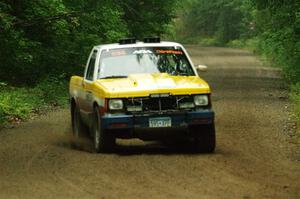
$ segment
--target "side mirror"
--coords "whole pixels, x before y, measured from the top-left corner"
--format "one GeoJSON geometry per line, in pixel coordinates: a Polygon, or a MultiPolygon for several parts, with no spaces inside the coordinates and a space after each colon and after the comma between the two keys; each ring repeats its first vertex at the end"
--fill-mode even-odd
{"type": "Polygon", "coordinates": [[[207,72],[207,68],[209,68],[205,65],[197,65],[195,66],[196,70],[203,72],[207,72]]]}

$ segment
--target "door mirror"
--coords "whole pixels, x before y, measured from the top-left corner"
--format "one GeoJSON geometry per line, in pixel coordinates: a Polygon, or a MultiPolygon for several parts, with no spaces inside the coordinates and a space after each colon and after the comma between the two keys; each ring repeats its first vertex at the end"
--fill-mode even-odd
{"type": "Polygon", "coordinates": [[[195,66],[196,70],[203,72],[207,72],[207,68],[209,68],[205,65],[197,65],[195,66]]]}

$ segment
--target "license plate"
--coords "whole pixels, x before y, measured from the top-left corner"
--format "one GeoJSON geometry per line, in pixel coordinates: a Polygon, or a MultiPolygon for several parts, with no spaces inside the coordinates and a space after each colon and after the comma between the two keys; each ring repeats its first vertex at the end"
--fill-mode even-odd
{"type": "Polygon", "coordinates": [[[168,127],[171,127],[172,125],[171,118],[169,117],[163,117],[159,118],[150,118],[149,121],[149,127],[152,128],[168,127]]]}

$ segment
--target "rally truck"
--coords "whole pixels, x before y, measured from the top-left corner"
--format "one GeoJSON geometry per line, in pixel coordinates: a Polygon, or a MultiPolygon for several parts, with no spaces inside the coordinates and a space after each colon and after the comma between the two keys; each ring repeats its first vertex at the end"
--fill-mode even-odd
{"type": "Polygon", "coordinates": [[[211,90],[207,82],[200,78],[197,71],[204,70],[205,66],[194,66],[184,47],[180,43],[162,41],[158,38],[145,38],[142,42],[134,39],[123,39],[118,43],[95,46],[91,51],[86,66],[83,77],[77,76],[71,76],[69,91],[71,103],[71,115],[73,136],[78,137],[88,133],[91,138],[95,152],[108,152],[114,149],[116,138],[130,139],[137,138],[144,140],[166,140],[187,138],[195,150],[208,153],[214,152],[216,139],[215,138],[214,112],[212,108],[211,97],[211,90]]]}

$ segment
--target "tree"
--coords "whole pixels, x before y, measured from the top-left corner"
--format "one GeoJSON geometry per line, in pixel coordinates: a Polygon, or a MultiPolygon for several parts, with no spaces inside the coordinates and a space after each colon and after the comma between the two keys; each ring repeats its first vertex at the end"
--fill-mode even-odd
{"type": "Polygon", "coordinates": [[[248,12],[244,12],[244,7],[248,1],[230,0],[217,0],[213,1],[201,0],[187,0],[186,6],[180,14],[183,26],[180,28],[185,30],[184,36],[187,37],[201,36],[202,37],[214,37],[219,44],[223,45],[232,40],[240,38],[244,30],[249,27],[245,19],[248,12]]]}
{"type": "Polygon", "coordinates": [[[300,40],[299,42],[300,34],[300,2],[297,0],[292,0],[282,1],[284,0],[275,1],[267,0],[269,1],[256,0],[251,1],[256,7],[257,11],[256,18],[256,22],[257,28],[259,32],[260,43],[259,48],[260,52],[264,54],[275,64],[283,67],[287,78],[291,82],[295,83],[300,81],[300,70],[299,66],[300,62],[300,40]]]}
{"type": "Polygon", "coordinates": [[[170,23],[175,16],[178,4],[178,0],[151,0],[143,1],[129,0],[119,2],[120,6],[124,9],[124,19],[127,23],[131,36],[141,39],[146,36],[158,36],[162,34],[166,31],[166,25],[170,23]]]}
{"type": "Polygon", "coordinates": [[[24,84],[33,85],[50,75],[54,76],[65,74],[67,77],[73,74],[83,73],[80,66],[84,65],[91,47],[97,44],[115,42],[123,37],[130,36],[135,36],[140,39],[145,36],[162,34],[166,30],[166,26],[171,20],[173,16],[177,0],[173,1],[169,0],[161,1],[156,0],[143,1],[125,0],[123,1],[111,0],[15,0],[2,0],[0,3],[0,61],[1,65],[0,76],[1,81],[5,81],[13,84],[22,85],[24,84]]]}

